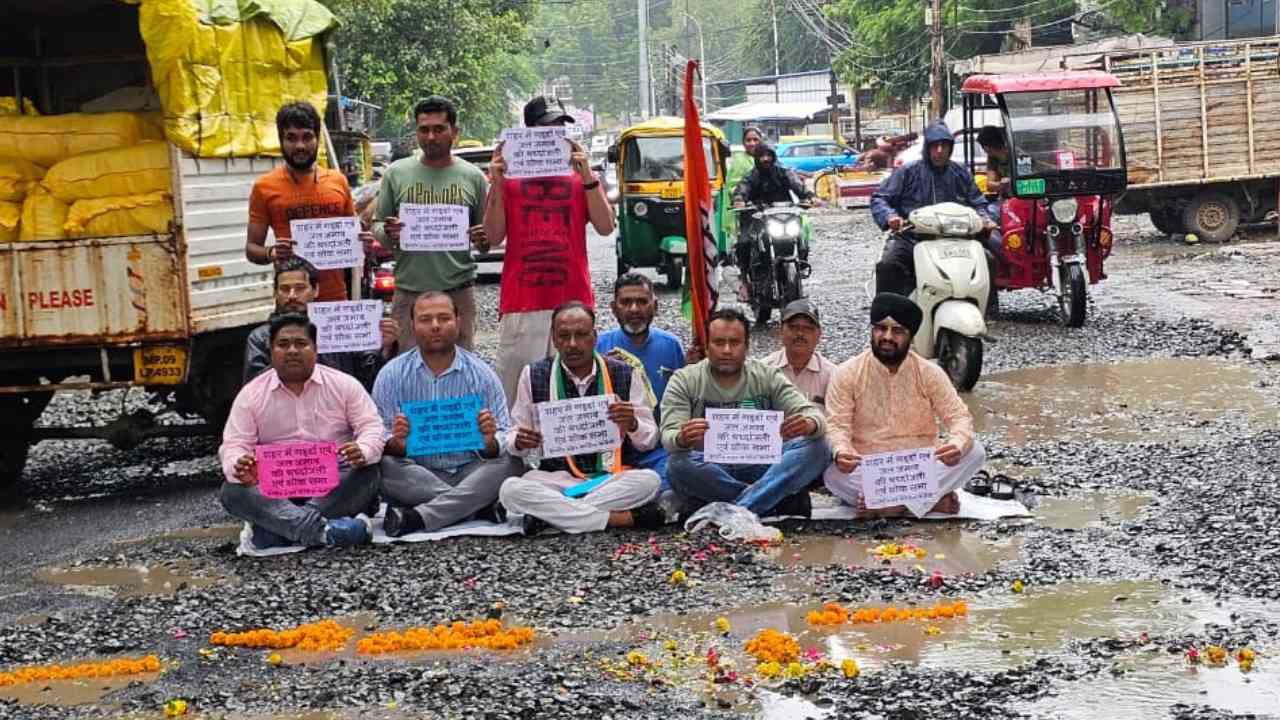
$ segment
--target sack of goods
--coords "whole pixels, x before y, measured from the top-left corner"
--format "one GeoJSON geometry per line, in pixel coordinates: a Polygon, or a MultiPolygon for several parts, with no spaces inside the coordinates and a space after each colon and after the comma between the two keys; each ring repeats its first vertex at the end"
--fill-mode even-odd
{"type": "Polygon", "coordinates": [[[50,167],[70,157],[96,151],[134,146],[146,140],[163,140],[163,134],[140,113],[112,112],[95,114],[75,113],[48,116],[0,115],[0,157],[19,158],[44,167],[50,167]]]}
{"type": "Polygon", "coordinates": [[[22,209],[21,203],[0,200],[0,242],[12,242],[18,240],[18,228],[20,221],[22,209]]]}
{"type": "Polygon", "coordinates": [[[56,197],[66,203],[73,203],[78,200],[140,195],[156,192],[167,192],[170,188],[170,162],[168,144],[157,141],[148,141],[134,146],[86,153],[62,161],[50,168],[43,178],[42,185],[56,197]]]}
{"type": "Polygon", "coordinates": [[[16,158],[10,158],[0,157],[0,201],[21,202],[26,196],[31,187],[38,183],[45,173],[44,169],[28,161],[16,158]]]}
{"type": "Polygon", "coordinates": [[[67,219],[68,205],[59,200],[41,186],[37,185],[28,194],[23,205],[18,241],[25,242],[65,239],[63,227],[67,219]]]}
{"type": "Polygon", "coordinates": [[[109,237],[159,234],[168,233],[174,217],[171,199],[167,190],[143,194],[78,200],[69,207],[63,227],[67,237],[109,237]]]}

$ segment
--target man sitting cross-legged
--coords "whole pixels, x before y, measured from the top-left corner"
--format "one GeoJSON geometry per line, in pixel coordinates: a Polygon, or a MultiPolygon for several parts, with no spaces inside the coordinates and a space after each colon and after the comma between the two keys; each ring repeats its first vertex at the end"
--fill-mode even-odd
{"type": "Polygon", "coordinates": [[[973,434],[973,418],[943,370],[909,349],[922,321],[922,312],[914,302],[898,294],[880,293],[874,298],[871,309],[871,348],[840,365],[830,385],[827,400],[829,435],[834,461],[823,479],[833,494],[859,509],[861,517],[905,515],[907,509],[901,506],[872,511],[866,509],[861,486],[861,474],[856,472],[864,455],[936,446],[936,457],[945,467],[939,479],[939,494],[931,509],[937,513],[956,514],[960,506],[955,491],[984,465],[985,451],[973,434]],[[948,439],[938,444],[939,429],[946,429],[948,439]]]}
{"type": "Polygon", "coordinates": [[[368,508],[378,489],[378,464],[383,448],[383,429],[375,404],[357,380],[344,373],[316,363],[316,327],[302,314],[287,314],[274,317],[270,325],[271,367],[247,384],[235,398],[218,453],[225,477],[219,500],[230,514],[253,525],[253,544],[260,549],[283,545],[357,545],[370,539],[366,522],[352,517],[368,508]],[[340,484],[325,496],[297,500],[269,498],[260,491],[255,446],[291,442],[337,442],[340,484]]]}
{"type": "Polygon", "coordinates": [[[435,290],[421,293],[412,306],[413,333],[417,347],[394,358],[380,373],[374,386],[374,398],[390,434],[382,462],[382,491],[389,504],[383,525],[388,536],[397,537],[420,531],[436,531],[489,509],[498,498],[499,489],[506,478],[523,470],[521,461],[501,452],[502,437],[511,429],[506,400],[497,374],[478,357],[460,345],[459,315],[452,296],[435,290]],[[479,395],[482,407],[475,419],[485,444],[482,451],[454,452],[409,457],[407,442],[412,428],[403,410],[404,404],[419,401],[457,399],[479,395]]]}
{"type": "Polygon", "coordinates": [[[501,503],[510,512],[525,515],[525,534],[534,534],[546,523],[570,533],[597,531],[610,527],[658,527],[664,518],[654,501],[659,491],[659,474],[649,469],[634,469],[642,454],[656,446],[658,435],[652,408],[645,404],[646,386],[630,365],[596,353],[595,313],[583,303],[572,301],[557,308],[551,315],[551,335],[556,355],[526,366],[520,376],[512,415],[517,429],[510,437],[510,453],[525,457],[533,469],[504,483],[500,491],[501,503]],[[542,435],[537,428],[537,403],[600,395],[614,395],[608,411],[609,419],[618,426],[622,439],[621,448],[606,453],[541,459],[542,435]],[[569,498],[564,491],[603,475],[608,478],[581,497],[569,498]]]}

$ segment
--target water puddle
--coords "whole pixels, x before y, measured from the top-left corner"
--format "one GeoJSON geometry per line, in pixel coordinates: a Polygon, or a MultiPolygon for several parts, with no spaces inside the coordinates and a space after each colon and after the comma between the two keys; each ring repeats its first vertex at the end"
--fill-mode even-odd
{"type": "Polygon", "coordinates": [[[1090,493],[1082,496],[1060,497],[1042,497],[1033,512],[1041,525],[1054,529],[1078,531],[1110,523],[1122,523],[1135,519],[1152,500],[1149,496],[1132,494],[1090,493]]]}
{"type": "Polygon", "coordinates": [[[0,697],[28,705],[45,704],[63,707],[68,707],[98,703],[108,694],[126,687],[135,682],[148,683],[155,681],[161,673],[157,672],[136,675],[78,680],[60,680],[29,683],[5,687],[0,687],[0,697]]]}
{"type": "Polygon", "coordinates": [[[936,569],[945,575],[985,573],[1003,562],[1015,560],[1019,557],[1023,538],[1019,536],[993,540],[949,524],[931,523],[927,525],[904,529],[890,540],[875,540],[864,537],[810,536],[764,551],[764,555],[784,567],[820,567],[830,565],[849,567],[880,567],[887,564],[909,572],[917,564],[931,572],[936,569]],[[908,552],[889,558],[875,552],[877,548],[891,544],[908,545],[925,551],[922,558],[908,552]]]}
{"type": "Polygon", "coordinates": [[[206,587],[225,582],[223,578],[190,574],[191,566],[176,563],[173,567],[164,566],[43,568],[36,571],[35,576],[38,581],[62,586],[70,590],[97,597],[131,597],[145,595],[173,596],[177,592],[188,587],[206,587]]]}
{"type": "Polygon", "coordinates": [[[1025,369],[992,374],[965,397],[980,432],[997,432],[1014,445],[1072,438],[1128,442],[1149,441],[1164,424],[1181,435],[1195,434],[1193,427],[1231,413],[1239,413],[1254,427],[1271,427],[1280,419],[1280,408],[1257,390],[1258,374],[1251,368],[1208,359],[1176,358],[1113,364],[1079,364],[1025,369]]]}

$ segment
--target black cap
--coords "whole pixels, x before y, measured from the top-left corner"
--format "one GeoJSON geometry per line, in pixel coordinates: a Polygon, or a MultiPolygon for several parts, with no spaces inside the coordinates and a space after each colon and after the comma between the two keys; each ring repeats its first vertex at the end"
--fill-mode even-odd
{"type": "Polygon", "coordinates": [[[529,101],[523,109],[525,127],[548,126],[556,125],[563,122],[574,123],[573,117],[566,112],[563,104],[559,99],[553,98],[549,99],[544,96],[538,96],[529,101]]]}
{"type": "Polygon", "coordinates": [[[806,298],[800,298],[789,303],[783,310],[781,321],[785,323],[791,319],[798,316],[803,316],[808,318],[817,325],[821,326],[820,316],[818,308],[806,298]]]}

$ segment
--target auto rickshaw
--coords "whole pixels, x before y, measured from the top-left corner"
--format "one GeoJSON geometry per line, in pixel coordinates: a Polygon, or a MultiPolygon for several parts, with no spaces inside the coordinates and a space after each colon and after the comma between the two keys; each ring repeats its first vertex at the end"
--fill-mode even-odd
{"type": "MultiPolygon", "coordinates": [[[[680,289],[686,268],[687,244],[685,229],[685,195],[683,172],[685,120],[677,117],[655,117],[643,123],[626,128],[608,151],[608,161],[617,165],[618,195],[616,201],[618,220],[616,248],[618,275],[637,267],[654,267],[666,276],[668,289],[680,289]]],[[[701,124],[702,136],[715,211],[711,221],[721,255],[728,251],[723,229],[727,203],[723,193],[729,149],[723,133],[713,126],[701,124]]]]}
{"type": "Polygon", "coordinates": [[[971,172],[975,171],[976,145],[975,119],[986,109],[1000,110],[1008,156],[1006,165],[1007,183],[987,191],[1003,190],[999,216],[1006,262],[998,263],[995,285],[998,289],[1036,288],[1053,292],[1057,296],[1062,323],[1073,328],[1084,325],[1087,308],[1087,287],[1106,278],[1103,265],[1113,248],[1111,222],[1115,197],[1126,190],[1127,172],[1122,131],[1110,92],[1121,83],[1113,76],[1100,70],[1018,75],[977,75],[967,78],[962,87],[965,130],[963,143],[965,160],[971,172]]]}

